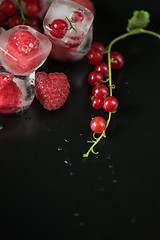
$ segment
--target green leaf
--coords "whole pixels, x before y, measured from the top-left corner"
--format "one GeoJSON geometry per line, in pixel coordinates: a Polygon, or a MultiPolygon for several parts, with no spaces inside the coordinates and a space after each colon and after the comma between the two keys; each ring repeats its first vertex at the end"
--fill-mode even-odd
{"type": "Polygon", "coordinates": [[[150,21],[150,15],[147,11],[141,10],[140,11],[136,10],[133,13],[132,19],[131,17],[128,21],[127,32],[128,30],[128,32],[134,29],[141,28],[146,28],[150,21]]]}

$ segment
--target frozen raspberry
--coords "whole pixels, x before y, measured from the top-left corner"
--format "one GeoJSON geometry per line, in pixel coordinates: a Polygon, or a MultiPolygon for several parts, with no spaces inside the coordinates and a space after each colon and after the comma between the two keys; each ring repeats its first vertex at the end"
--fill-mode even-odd
{"type": "Polygon", "coordinates": [[[94,15],[95,13],[95,8],[93,2],[90,0],[71,0],[85,7],[86,8],[88,8],[94,15]]]}
{"type": "Polygon", "coordinates": [[[18,111],[19,111],[19,105],[21,102],[20,97],[21,99],[22,93],[19,88],[13,80],[13,76],[14,77],[12,74],[2,73],[0,75],[0,113],[14,113],[18,111]]]}
{"type": "Polygon", "coordinates": [[[20,53],[25,54],[25,55],[30,53],[33,52],[37,51],[39,46],[39,41],[28,31],[17,31],[9,37],[8,42],[8,51],[9,51],[11,47],[11,49],[19,52],[20,53]]]}
{"type": "Polygon", "coordinates": [[[68,81],[67,76],[63,73],[59,73],[57,72],[48,74],[44,72],[38,72],[37,74],[36,72],[35,83],[35,93],[37,98],[46,110],[54,110],[59,108],[62,106],[63,106],[67,99],[69,92],[70,85],[68,81]]]}
{"type": "Polygon", "coordinates": [[[10,69],[17,72],[22,75],[27,72],[28,72],[32,69],[36,68],[39,63],[41,60],[40,58],[36,58],[34,57],[37,53],[39,50],[39,46],[40,42],[28,31],[17,31],[14,33],[9,37],[7,46],[6,51],[4,54],[5,55],[4,62],[9,68],[10,69]]]}

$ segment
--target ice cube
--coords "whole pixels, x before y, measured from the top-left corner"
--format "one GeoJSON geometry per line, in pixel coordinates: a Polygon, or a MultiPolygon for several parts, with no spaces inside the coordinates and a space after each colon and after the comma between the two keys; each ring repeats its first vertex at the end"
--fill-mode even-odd
{"type": "Polygon", "coordinates": [[[0,113],[7,114],[11,113],[15,113],[26,110],[31,104],[32,103],[35,96],[35,90],[34,92],[35,86],[35,72],[27,76],[17,76],[10,73],[3,67],[0,67],[0,113]]]}
{"type": "Polygon", "coordinates": [[[28,26],[24,25],[20,25],[3,32],[0,36],[0,61],[5,69],[11,73],[15,75],[26,76],[24,75],[29,75],[41,66],[44,62],[48,56],[51,50],[52,45],[50,41],[47,37],[36,30],[28,26]]]}
{"type": "Polygon", "coordinates": [[[88,44],[91,42],[90,39],[92,39],[93,31],[92,27],[93,23],[94,16],[92,12],[88,9],[79,4],[74,2],[70,0],[54,0],[47,12],[44,19],[43,23],[44,31],[47,36],[52,42],[52,51],[51,56],[56,59],[55,55],[57,48],[62,54],[62,58],[56,54],[59,60],[64,60],[63,58],[67,59],[66,55],[64,57],[63,52],[67,54],[72,55],[72,59],[79,60],[79,56],[83,57],[84,53],[86,53],[83,48],[84,45],[86,45],[86,37],[89,41],[88,44]],[[83,55],[78,53],[82,53],[83,51],[83,55]],[[76,53],[78,56],[77,58],[76,53]]]}

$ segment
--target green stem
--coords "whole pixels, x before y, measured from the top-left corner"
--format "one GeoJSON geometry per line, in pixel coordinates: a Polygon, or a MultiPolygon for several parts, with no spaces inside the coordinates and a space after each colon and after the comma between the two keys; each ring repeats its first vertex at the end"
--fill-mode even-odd
{"type": "Polygon", "coordinates": [[[18,8],[21,15],[22,23],[22,25],[24,25],[26,21],[26,19],[24,15],[23,11],[20,5],[19,0],[16,0],[16,4],[18,8]]]}
{"type": "MultiPolygon", "coordinates": [[[[148,34],[156,37],[160,39],[160,34],[147,30],[140,28],[132,30],[131,31],[121,35],[118,37],[112,40],[108,46],[106,52],[108,55],[108,63],[109,73],[108,77],[105,82],[109,82],[109,91],[110,91],[109,95],[112,96],[112,89],[113,91],[112,83],[112,79],[111,62],[111,57],[110,59],[111,50],[114,44],[120,40],[125,39],[126,37],[138,34],[148,34]]],[[[90,148],[87,153],[83,154],[83,157],[88,157],[91,151],[94,154],[99,154],[94,152],[94,148],[100,141],[103,137],[106,137],[106,133],[105,133],[108,127],[111,120],[112,112],[109,112],[108,118],[105,131],[103,132],[102,133],[99,138],[96,138],[96,140],[91,142],[92,143],[93,143],[91,147],[90,148]]]]}
{"type": "Polygon", "coordinates": [[[68,21],[70,26],[71,27],[67,30],[69,30],[73,29],[77,34],[77,30],[74,28],[72,23],[74,23],[74,22],[70,20],[66,15],[64,19],[68,21]]]}

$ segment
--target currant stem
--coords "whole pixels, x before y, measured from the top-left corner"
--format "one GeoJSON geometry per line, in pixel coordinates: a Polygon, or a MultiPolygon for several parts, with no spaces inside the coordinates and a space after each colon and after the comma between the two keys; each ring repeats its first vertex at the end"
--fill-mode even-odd
{"type": "MultiPolygon", "coordinates": [[[[102,81],[105,82],[109,82],[109,95],[112,96],[112,90],[116,87],[113,87],[112,80],[111,62],[112,62],[110,55],[111,54],[111,50],[114,44],[120,40],[125,39],[126,37],[138,34],[146,34],[154,36],[160,39],[160,34],[157,33],[149,30],[146,30],[142,28],[136,28],[138,29],[134,29],[124,34],[123,34],[116,38],[111,41],[107,48],[107,49],[103,52],[108,54],[108,64],[109,74],[106,80],[102,81]]],[[[96,138],[96,140],[91,142],[93,143],[92,145],[86,154],[83,154],[83,157],[88,157],[90,153],[91,152],[95,154],[99,154],[94,152],[94,147],[99,143],[102,138],[102,137],[106,137],[106,131],[108,127],[111,120],[112,112],[109,112],[108,119],[106,124],[106,128],[105,131],[103,131],[99,138],[96,138]]]]}
{"type": "Polygon", "coordinates": [[[21,15],[22,23],[22,25],[24,25],[26,21],[26,19],[24,15],[23,11],[20,5],[19,0],[16,0],[16,4],[18,8],[21,15]]]}
{"type": "Polygon", "coordinates": [[[77,30],[74,28],[72,23],[74,23],[74,22],[70,20],[66,15],[64,19],[68,21],[70,25],[70,28],[67,30],[69,30],[73,29],[77,34],[77,30]]]}

